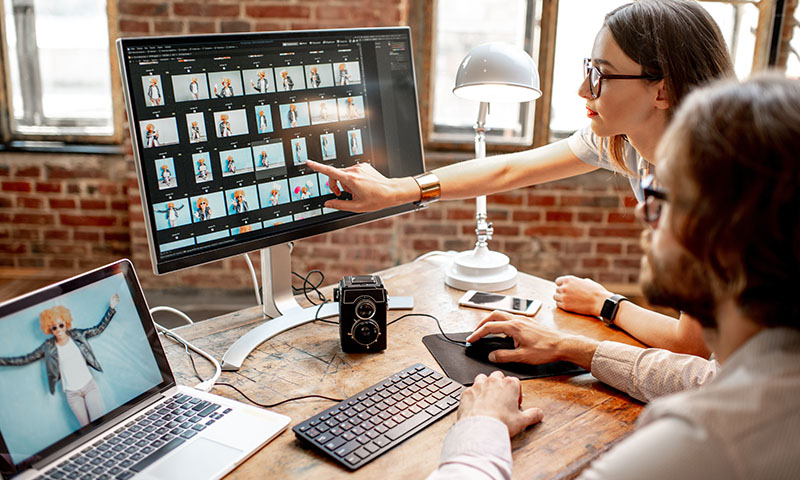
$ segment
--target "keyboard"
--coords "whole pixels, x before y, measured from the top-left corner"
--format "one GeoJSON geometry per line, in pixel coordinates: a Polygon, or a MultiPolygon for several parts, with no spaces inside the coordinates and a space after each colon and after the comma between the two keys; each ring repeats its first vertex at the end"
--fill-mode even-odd
{"type": "Polygon", "coordinates": [[[298,438],[308,443],[347,469],[356,470],[409,438],[457,408],[464,386],[421,364],[416,364],[396,373],[330,408],[307,419],[294,427],[293,431],[298,438]]]}
{"type": "Polygon", "coordinates": [[[231,409],[227,408],[220,410],[221,406],[192,396],[178,393],[166,401],[151,408],[117,429],[103,440],[74,454],[36,478],[57,480],[64,479],[111,479],[126,480],[150,465],[229,413],[231,409]]]}

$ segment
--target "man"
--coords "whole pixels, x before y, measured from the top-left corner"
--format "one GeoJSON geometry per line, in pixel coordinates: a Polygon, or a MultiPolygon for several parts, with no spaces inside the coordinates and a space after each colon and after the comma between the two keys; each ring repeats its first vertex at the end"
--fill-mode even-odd
{"type": "MultiPolygon", "coordinates": [[[[650,186],[637,212],[653,229],[643,234],[642,289],[650,302],[690,313],[703,324],[705,340],[722,366],[713,379],[696,388],[652,400],[639,418],[637,431],[581,473],[583,479],[799,478],[800,465],[800,310],[794,298],[800,272],[800,129],[800,81],[764,75],[739,85],[728,82],[699,90],[686,99],[661,142],[657,155],[659,188],[650,186]]],[[[510,437],[542,419],[544,412],[535,408],[519,410],[520,382],[496,372],[489,377],[477,376],[474,386],[463,393],[457,422],[445,441],[440,468],[430,478],[511,478],[510,437]]],[[[598,345],[578,336],[552,336],[542,341],[539,329],[531,330],[515,320],[486,322],[473,336],[502,332],[514,336],[518,349],[500,355],[504,361],[544,357],[548,343],[558,359],[565,350],[594,364],[598,345]]],[[[650,371],[636,382],[654,384],[669,382],[674,372],[650,371]]],[[[620,373],[636,374],[636,359],[622,359],[620,373]]]]}

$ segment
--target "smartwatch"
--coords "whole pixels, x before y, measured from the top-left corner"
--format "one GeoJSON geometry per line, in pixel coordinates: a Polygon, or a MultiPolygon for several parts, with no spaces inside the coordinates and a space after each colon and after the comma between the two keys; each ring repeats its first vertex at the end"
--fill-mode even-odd
{"type": "Polygon", "coordinates": [[[608,326],[614,325],[613,324],[619,308],[619,304],[624,301],[630,301],[625,297],[619,294],[615,294],[606,299],[601,310],[601,314],[600,315],[604,323],[608,326]]]}

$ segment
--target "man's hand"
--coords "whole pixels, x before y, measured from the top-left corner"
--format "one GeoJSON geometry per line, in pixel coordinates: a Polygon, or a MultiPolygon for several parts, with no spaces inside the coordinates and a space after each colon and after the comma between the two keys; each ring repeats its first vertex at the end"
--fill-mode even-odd
{"type": "Polygon", "coordinates": [[[496,418],[506,425],[510,436],[516,435],[529,426],[541,421],[543,417],[542,409],[534,408],[520,410],[522,396],[519,378],[513,377],[505,377],[500,371],[495,371],[488,377],[480,373],[475,379],[474,384],[462,393],[457,417],[460,419],[472,416],[487,416],[496,418]]]}
{"type": "Polygon", "coordinates": [[[608,298],[614,294],[598,283],[588,278],[580,278],[569,275],[556,278],[555,282],[557,287],[554,297],[557,306],[564,310],[584,315],[599,316],[604,302],[608,298]]]}
{"type": "Polygon", "coordinates": [[[516,348],[512,350],[497,350],[489,354],[489,361],[500,363],[517,362],[536,365],[565,360],[573,363],[586,369],[590,369],[592,358],[599,342],[588,338],[569,334],[543,326],[534,320],[524,317],[516,316],[503,312],[495,311],[481,321],[477,329],[465,340],[473,342],[489,334],[504,334],[514,339],[516,348]]]}
{"type": "Polygon", "coordinates": [[[109,301],[110,307],[111,309],[115,309],[119,302],[119,298],[118,294],[114,294],[110,299],[110,303],[109,301]]]}
{"type": "Polygon", "coordinates": [[[368,212],[412,202],[419,200],[420,196],[419,187],[412,177],[408,177],[397,179],[391,179],[384,176],[368,163],[361,163],[341,169],[313,161],[307,161],[306,164],[312,169],[327,176],[333,181],[328,183],[331,191],[339,197],[344,190],[352,195],[352,200],[345,200],[333,199],[325,202],[326,207],[340,210],[356,212],[368,212]]]}

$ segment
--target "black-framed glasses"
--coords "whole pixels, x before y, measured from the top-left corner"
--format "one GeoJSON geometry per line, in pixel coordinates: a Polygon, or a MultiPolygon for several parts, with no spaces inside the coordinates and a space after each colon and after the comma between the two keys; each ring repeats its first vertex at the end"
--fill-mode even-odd
{"type": "Polygon", "coordinates": [[[644,221],[652,226],[657,224],[663,209],[664,204],[669,201],[668,193],[664,190],[657,187],[655,183],[655,177],[651,174],[642,179],[641,185],[644,196],[644,200],[640,203],[642,206],[641,210],[644,221]]]}
{"type": "Polygon", "coordinates": [[[602,73],[596,66],[593,66],[590,58],[584,58],[584,79],[589,78],[589,85],[591,97],[595,99],[599,97],[601,92],[601,80],[606,79],[636,79],[659,80],[663,78],[659,76],[645,75],[628,75],[606,74],[602,73]]]}
{"type": "Polygon", "coordinates": [[[66,325],[64,324],[66,323],[60,322],[57,324],[51,325],[50,330],[52,331],[50,332],[55,332],[60,329],[65,329],[66,325]]]}

